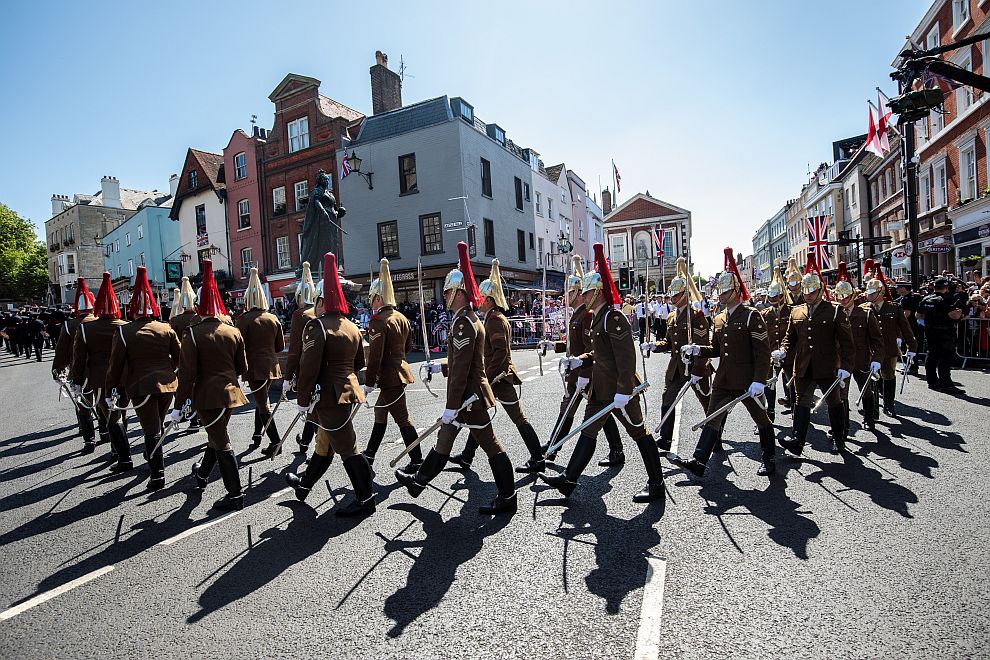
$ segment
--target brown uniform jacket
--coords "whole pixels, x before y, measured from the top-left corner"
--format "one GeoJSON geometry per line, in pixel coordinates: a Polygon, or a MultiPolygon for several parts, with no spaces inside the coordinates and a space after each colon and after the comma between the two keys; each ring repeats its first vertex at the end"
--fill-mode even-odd
{"type": "Polygon", "coordinates": [[[382,388],[397,387],[414,383],[413,375],[405,357],[412,349],[412,327],[408,319],[400,312],[389,306],[384,306],[370,319],[368,329],[369,348],[365,379],[367,385],[382,388]]]}
{"type": "Polygon", "coordinates": [[[95,319],[92,315],[88,313],[83,316],[76,316],[65,321],[56,344],[52,368],[54,372],[60,372],[69,369],[72,357],[74,339],[80,324],[95,319]]]}
{"type": "Polygon", "coordinates": [[[252,309],[241,315],[236,324],[244,340],[245,348],[248,364],[248,370],[245,376],[249,381],[258,381],[276,379],[282,377],[277,355],[285,347],[283,329],[277,318],[269,312],[258,309],[252,309]]]}
{"type": "Polygon", "coordinates": [[[868,304],[853,305],[848,314],[852,332],[855,355],[854,366],[857,371],[868,371],[871,362],[880,362],[884,356],[884,340],[878,319],[868,304]]]}
{"type": "Polygon", "coordinates": [[[901,338],[910,352],[917,352],[917,341],[914,335],[909,322],[904,316],[901,308],[895,303],[886,301],[881,304],[877,303],[869,303],[878,319],[884,339],[884,355],[885,359],[900,358],[901,350],[897,344],[897,338],[901,338]]]}
{"type": "Polygon", "coordinates": [[[769,343],[771,350],[775,350],[779,349],[786,335],[791,311],[793,306],[785,303],[778,306],[772,304],[761,312],[763,315],[765,323],[767,327],[769,343]]]}
{"type": "Polygon", "coordinates": [[[123,389],[132,401],[151,395],[176,392],[178,382],[176,371],[180,356],[180,345],[176,334],[168,324],[148,318],[141,318],[124,326],[120,326],[113,337],[112,348],[105,384],[105,391],[109,392],[115,387],[123,389]]]}
{"type": "Polygon", "coordinates": [[[716,370],[712,386],[716,388],[732,390],[746,390],[754,382],[766,383],[770,376],[770,357],[769,336],[762,315],[755,308],[740,303],[730,314],[726,309],[714,317],[711,345],[700,345],[699,358],[719,358],[720,362],[716,370]]]}
{"type": "MultiPolygon", "coordinates": [[[[238,330],[216,317],[205,317],[202,321],[188,328],[181,344],[178,387],[176,395],[176,407],[180,406],[188,399],[192,399],[193,408],[197,410],[211,410],[223,408],[235,408],[248,402],[239,384],[238,377],[246,373],[248,369],[243,338],[238,330]]],[[[202,420],[207,423],[213,420],[202,420]]]]}
{"type": "Polygon", "coordinates": [[[338,314],[325,314],[305,324],[303,345],[298,374],[297,389],[299,405],[308,406],[312,400],[316,385],[320,385],[320,401],[316,406],[324,407],[336,404],[363,404],[365,398],[356,373],[366,366],[362,334],[354,323],[338,314]]]}
{"type": "Polygon", "coordinates": [[[72,382],[82,386],[85,382],[84,389],[93,390],[104,387],[111,352],[113,339],[118,327],[126,325],[125,321],[104,317],[100,318],[92,317],[79,325],[73,341],[73,354],[70,378],[72,382]]]}
{"type": "MultiPolygon", "coordinates": [[[[706,344],[709,340],[709,324],[702,311],[694,310],[691,319],[691,342],[688,337],[687,306],[683,308],[672,312],[667,316],[666,334],[664,338],[656,342],[656,350],[661,351],[667,351],[671,353],[671,358],[668,364],[665,379],[667,383],[686,378],[685,365],[680,356],[680,347],[689,343],[706,344]]],[[[691,375],[696,375],[704,378],[710,375],[711,371],[709,360],[697,358],[692,363],[691,375]]]]}
{"type": "Polygon", "coordinates": [[[290,381],[298,376],[298,369],[302,348],[302,338],[306,324],[317,317],[317,309],[314,304],[298,308],[293,312],[291,324],[284,379],[290,381]]]}
{"type": "Polygon", "coordinates": [[[180,341],[184,338],[187,328],[200,322],[203,318],[193,311],[185,311],[170,318],[168,322],[177,335],[180,341]]]}
{"type": "Polygon", "coordinates": [[[505,376],[502,381],[517,385],[521,383],[517,370],[512,361],[511,352],[511,327],[503,312],[497,308],[493,308],[485,316],[484,324],[485,332],[484,356],[486,376],[490,383],[507,371],[509,375],[505,376]]]}
{"type": "Polygon", "coordinates": [[[473,405],[472,409],[477,410],[480,402],[487,410],[495,406],[495,398],[486,375],[484,358],[485,342],[485,328],[473,310],[465,306],[455,313],[448,339],[448,356],[445,370],[448,382],[445,408],[457,410],[471,394],[478,394],[479,402],[473,405]]]}
{"type": "Polygon", "coordinates": [[[825,300],[820,300],[812,315],[807,304],[796,305],[791,311],[788,332],[780,349],[793,359],[793,374],[800,378],[810,378],[816,380],[835,380],[837,370],[842,369],[852,373],[854,368],[855,354],[850,324],[845,312],[839,305],[825,300]]]}
{"type": "Polygon", "coordinates": [[[628,319],[611,305],[605,304],[594,310],[591,331],[592,351],[579,356],[583,363],[590,362],[593,366],[591,388],[593,400],[612,402],[616,393],[628,395],[642,382],[636,371],[636,349],[628,319]]]}
{"type": "MultiPolygon", "coordinates": [[[[591,353],[593,349],[591,338],[591,328],[593,316],[583,303],[571,311],[568,332],[571,356],[577,356],[587,353],[591,353]]],[[[570,371],[569,380],[575,380],[579,377],[591,379],[593,367],[590,362],[570,371]]],[[[555,353],[565,353],[567,349],[567,342],[555,342],[555,353]]]]}

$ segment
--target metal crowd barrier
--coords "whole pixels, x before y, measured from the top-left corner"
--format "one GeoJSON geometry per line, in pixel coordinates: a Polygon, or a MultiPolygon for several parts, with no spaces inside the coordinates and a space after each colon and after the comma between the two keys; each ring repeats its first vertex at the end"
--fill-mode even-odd
{"type": "Polygon", "coordinates": [[[562,316],[552,315],[547,317],[545,330],[540,327],[544,322],[542,317],[508,317],[511,329],[511,343],[513,347],[534,347],[544,338],[554,341],[563,341],[565,337],[565,321],[562,316]]]}
{"type": "Polygon", "coordinates": [[[969,360],[980,360],[985,361],[990,360],[990,318],[966,318],[959,323],[959,340],[957,344],[957,352],[962,361],[962,367],[965,368],[969,360]]]}

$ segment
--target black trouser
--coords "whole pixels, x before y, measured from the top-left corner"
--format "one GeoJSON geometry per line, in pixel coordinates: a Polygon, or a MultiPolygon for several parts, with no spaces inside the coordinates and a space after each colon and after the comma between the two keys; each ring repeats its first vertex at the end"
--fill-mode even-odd
{"type": "Polygon", "coordinates": [[[641,341],[645,341],[648,339],[647,330],[647,317],[643,317],[638,319],[639,330],[639,334],[641,341]]]}
{"type": "Polygon", "coordinates": [[[951,371],[955,357],[955,331],[953,327],[942,328],[925,326],[925,333],[927,345],[926,378],[929,385],[947,386],[951,384],[951,371]]]}

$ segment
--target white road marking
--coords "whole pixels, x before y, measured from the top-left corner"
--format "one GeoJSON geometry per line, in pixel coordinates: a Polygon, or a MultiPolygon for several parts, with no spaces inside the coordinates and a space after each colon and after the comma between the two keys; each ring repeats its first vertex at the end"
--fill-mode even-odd
{"type": "Polygon", "coordinates": [[[38,595],[20,604],[10,608],[0,614],[0,621],[10,619],[32,608],[93,580],[114,570],[114,566],[110,565],[91,572],[84,575],[56,588],[38,595]]]}
{"type": "Polygon", "coordinates": [[[279,497],[284,494],[288,493],[292,489],[289,487],[287,487],[273,493],[269,497],[269,499],[274,499],[279,497]]]}
{"type": "Polygon", "coordinates": [[[666,561],[656,558],[647,558],[648,566],[642,604],[640,621],[634,658],[638,660],[656,660],[659,656],[659,647],[663,599],[665,580],[666,561]]]}
{"type": "Polygon", "coordinates": [[[521,380],[525,381],[523,382],[528,382],[536,379],[540,377],[539,375],[532,375],[534,376],[529,376],[521,380]]]}
{"type": "Polygon", "coordinates": [[[519,374],[524,374],[529,372],[533,370],[532,368],[527,368],[529,369],[518,369],[517,372],[519,374]]]}
{"type": "Polygon", "coordinates": [[[239,514],[239,511],[234,511],[214,519],[188,529],[172,537],[161,542],[159,545],[167,546],[175,543],[194,534],[235,516],[239,514]]]}
{"type": "Polygon", "coordinates": [[[677,454],[678,450],[682,408],[684,399],[683,397],[676,405],[674,413],[674,427],[670,451],[670,453],[677,454]]]}

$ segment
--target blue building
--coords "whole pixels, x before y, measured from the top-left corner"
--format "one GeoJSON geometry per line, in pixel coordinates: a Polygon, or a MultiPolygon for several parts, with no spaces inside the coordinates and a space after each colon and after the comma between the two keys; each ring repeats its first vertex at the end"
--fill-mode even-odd
{"type": "Polygon", "coordinates": [[[151,287],[159,294],[160,302],[170,300],[169,291],[172,285],[166,286],[164,260],[173,256],[179,250],[179,225],[169,219],[171,198],[161,206],[143,206],[132,216],[104,236],[103,241],[105,270],[110,272],[118,296],[122,304],[129,302],[129,288],[133,285],[137,266],[145,265],[151,287]]]}

